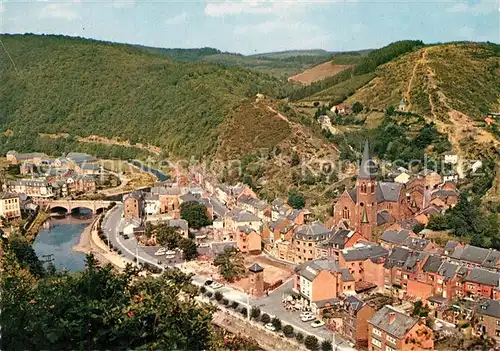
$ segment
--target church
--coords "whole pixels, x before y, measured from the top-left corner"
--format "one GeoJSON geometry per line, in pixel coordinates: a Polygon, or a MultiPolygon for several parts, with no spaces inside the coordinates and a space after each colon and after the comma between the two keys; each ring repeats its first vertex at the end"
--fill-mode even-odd
{"type": "Polygon", "coordinates": [[[368,141],[366,141],[364,148],[355,188],[344,192],[334,206],[333,221],[333,226],[340,225],[360,232],[364,238],[370,241],[375,241],[373,237],[373,233],[377,226],[379,226],[412,217],[412,212],[407,202],[406,191],[404,185],[396,182],[379,182],[376,180],[377,176],[377,166],[371,158],[368,141]]]}

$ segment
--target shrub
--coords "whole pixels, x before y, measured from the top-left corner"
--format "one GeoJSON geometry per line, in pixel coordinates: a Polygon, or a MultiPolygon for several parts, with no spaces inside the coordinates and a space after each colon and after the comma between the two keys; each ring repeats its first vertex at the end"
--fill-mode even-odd
{"type": "Polygon", "coordinates": [[[239,305],[238,302],[234,301],[233,301],[231,305],[232,308],[236,310],[237,309],[239,305]]]}
{"type": "Polygon", "coordinates": [[[250,312],[251,318],[257,319],[260,316],[261,312],[259,308],[257,307],[252,307],[250,312]]]}
{"type": "Polygon", "coordinates": [[[212,292],[208,291],[206,294],[206,296],[210,299],[212,296],[213,295],[212,292]]]}
{"type": "Polygon", "coordinates": [[[297,342],[302,343],[304,341],[304,337],[302,333],[298,332],[296,335],[296,338],[297,342]]]}
{"type": "Polygon", "coordinates": [[[118,249],[120,250],[117,251],[119,255],[122,255],[122,250],[118,249]]]}
{"type": "Polygon", "coordinates": [[[275,317],[271,320],[271,322],[276,329],[276,331],[280,331],[282,326],[281,321],[279,318],[275,317]]]}
{"type": "Polygon", "coordinates": [[[319,345],[318,344],[318,340],[315,336],[309,335],[305,338],[304,343],[307,349],[312,350],[317,350],[319,345]]]}
{"type": "Polygon", "coordinates": [[[222,302],[223,305],[228,305],[229,303],[230,302],[226,299],[223,299],[222,302]]]}
{"type": "Polygon", "coordinates": [[[222,293],[221,293],[218,291],[216,291],[214,295],[214,296],[216,300],[217,301],[218,301],[222,300],[223,296],[222,293]]]}
{"type": "Polygon", "coordinates": [[[332,349],[332,343],[326,340],[324,340],[321,344],[321,350],[324,351],[332,351],[333,347],[332,349]]]}
{"type": "Polygon", "coordinates": [[[200,293],[203,294],[207,291],[205,286],[201,286],[200,289],[200,293]]]}
{"type": "Polygon", "coordinates": [[[246,317],[247,315],[247,308],[243,307],[240,312],[241,312],[242,315],[246,317]]]}
{"type": "Polygon", "coordinates": [[[261,319],[260,317],[261,322],[265,324],[269,323],[271,319],[269,315],[265,313],[263,315],[262,313],[261,319]]]}
{"type": "Polygon", "coordinates": [[[293,335],[294,329],[291,325],[287,325],[283,327],[283,332],[285,335],[285,336],[289,337],[293,335]]]}

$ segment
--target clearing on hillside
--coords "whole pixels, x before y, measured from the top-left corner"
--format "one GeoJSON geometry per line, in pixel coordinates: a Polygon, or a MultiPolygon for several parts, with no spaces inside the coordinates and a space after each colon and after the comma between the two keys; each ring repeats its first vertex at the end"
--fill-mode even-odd
{"type": "Polygon", "coordinates": [[[298,82],[303,84],[308,85],[314,82],[319,81],[324,79],[335,75],[353,66],[350,65],[336,65],[329,61],[313,67],[303,72],[288,78],[289,81],[298,82]]]}

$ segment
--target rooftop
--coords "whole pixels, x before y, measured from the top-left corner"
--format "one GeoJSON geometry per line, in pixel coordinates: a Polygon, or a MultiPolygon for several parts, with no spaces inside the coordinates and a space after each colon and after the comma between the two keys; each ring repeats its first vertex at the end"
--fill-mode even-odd
{"type": "Polygon", "coordinates": [[[375,313],[369,321],[369,323],[394,337],[401,339],[405,336],[408,331],[416,324],[418,320],[405,314],[391,306],[385,306],[375,313]],[[394,318],[391,323],[390,319],[391,315],[394,318]]]}

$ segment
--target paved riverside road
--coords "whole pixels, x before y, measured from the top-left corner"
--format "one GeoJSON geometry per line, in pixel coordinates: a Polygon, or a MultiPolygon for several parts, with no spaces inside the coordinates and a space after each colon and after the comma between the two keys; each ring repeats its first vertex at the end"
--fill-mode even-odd
{"type": "MultiPolygon", "coordinates": [[[[310,322],[301,322],[299,316],[300,312],[291,312],[284,309],[281,301],[283,293],[290,292],[294,281],[290,280],[264,298],[258,299],[245,293],[227,286],[218,289],[229,301],[237,301],[240,305],[248,307],[248,303],[252,306],[258,306],[262,312],[280,318],[283,323],[292,325],[294,329],[303,333],[314,335],[320,339],[331,341],[333,336],[332,332],[325,327],[313,328],[310,326],[310,322]]],[[[182,259],[179,254],[172,262],[167,262],[164,256],[153,256],[158,247],[145,247],[139,246],[134,236],[125,239],[119,235],[119,227],[123,210],[123,204],[118,204],[106,214],[102,224],[103,232],[108,236],[111,243],[122,251],[122,256],[132,261],[137,256],[139,262],[146,262],[163,269],[166,266],[176,266],[182,269],[182,259]]],[[[192,279],[193,284],[201,286],[211,277],[199,275],[194,275],[192,279]]],[[[355,350],[351,348],[345,348],[345,344],[339,336],[335,336],[336,345],[342,344],[342,350],[355,350]]],[[[212,288],[207,287],[208,290],[215,292],[212,288]]]]}

